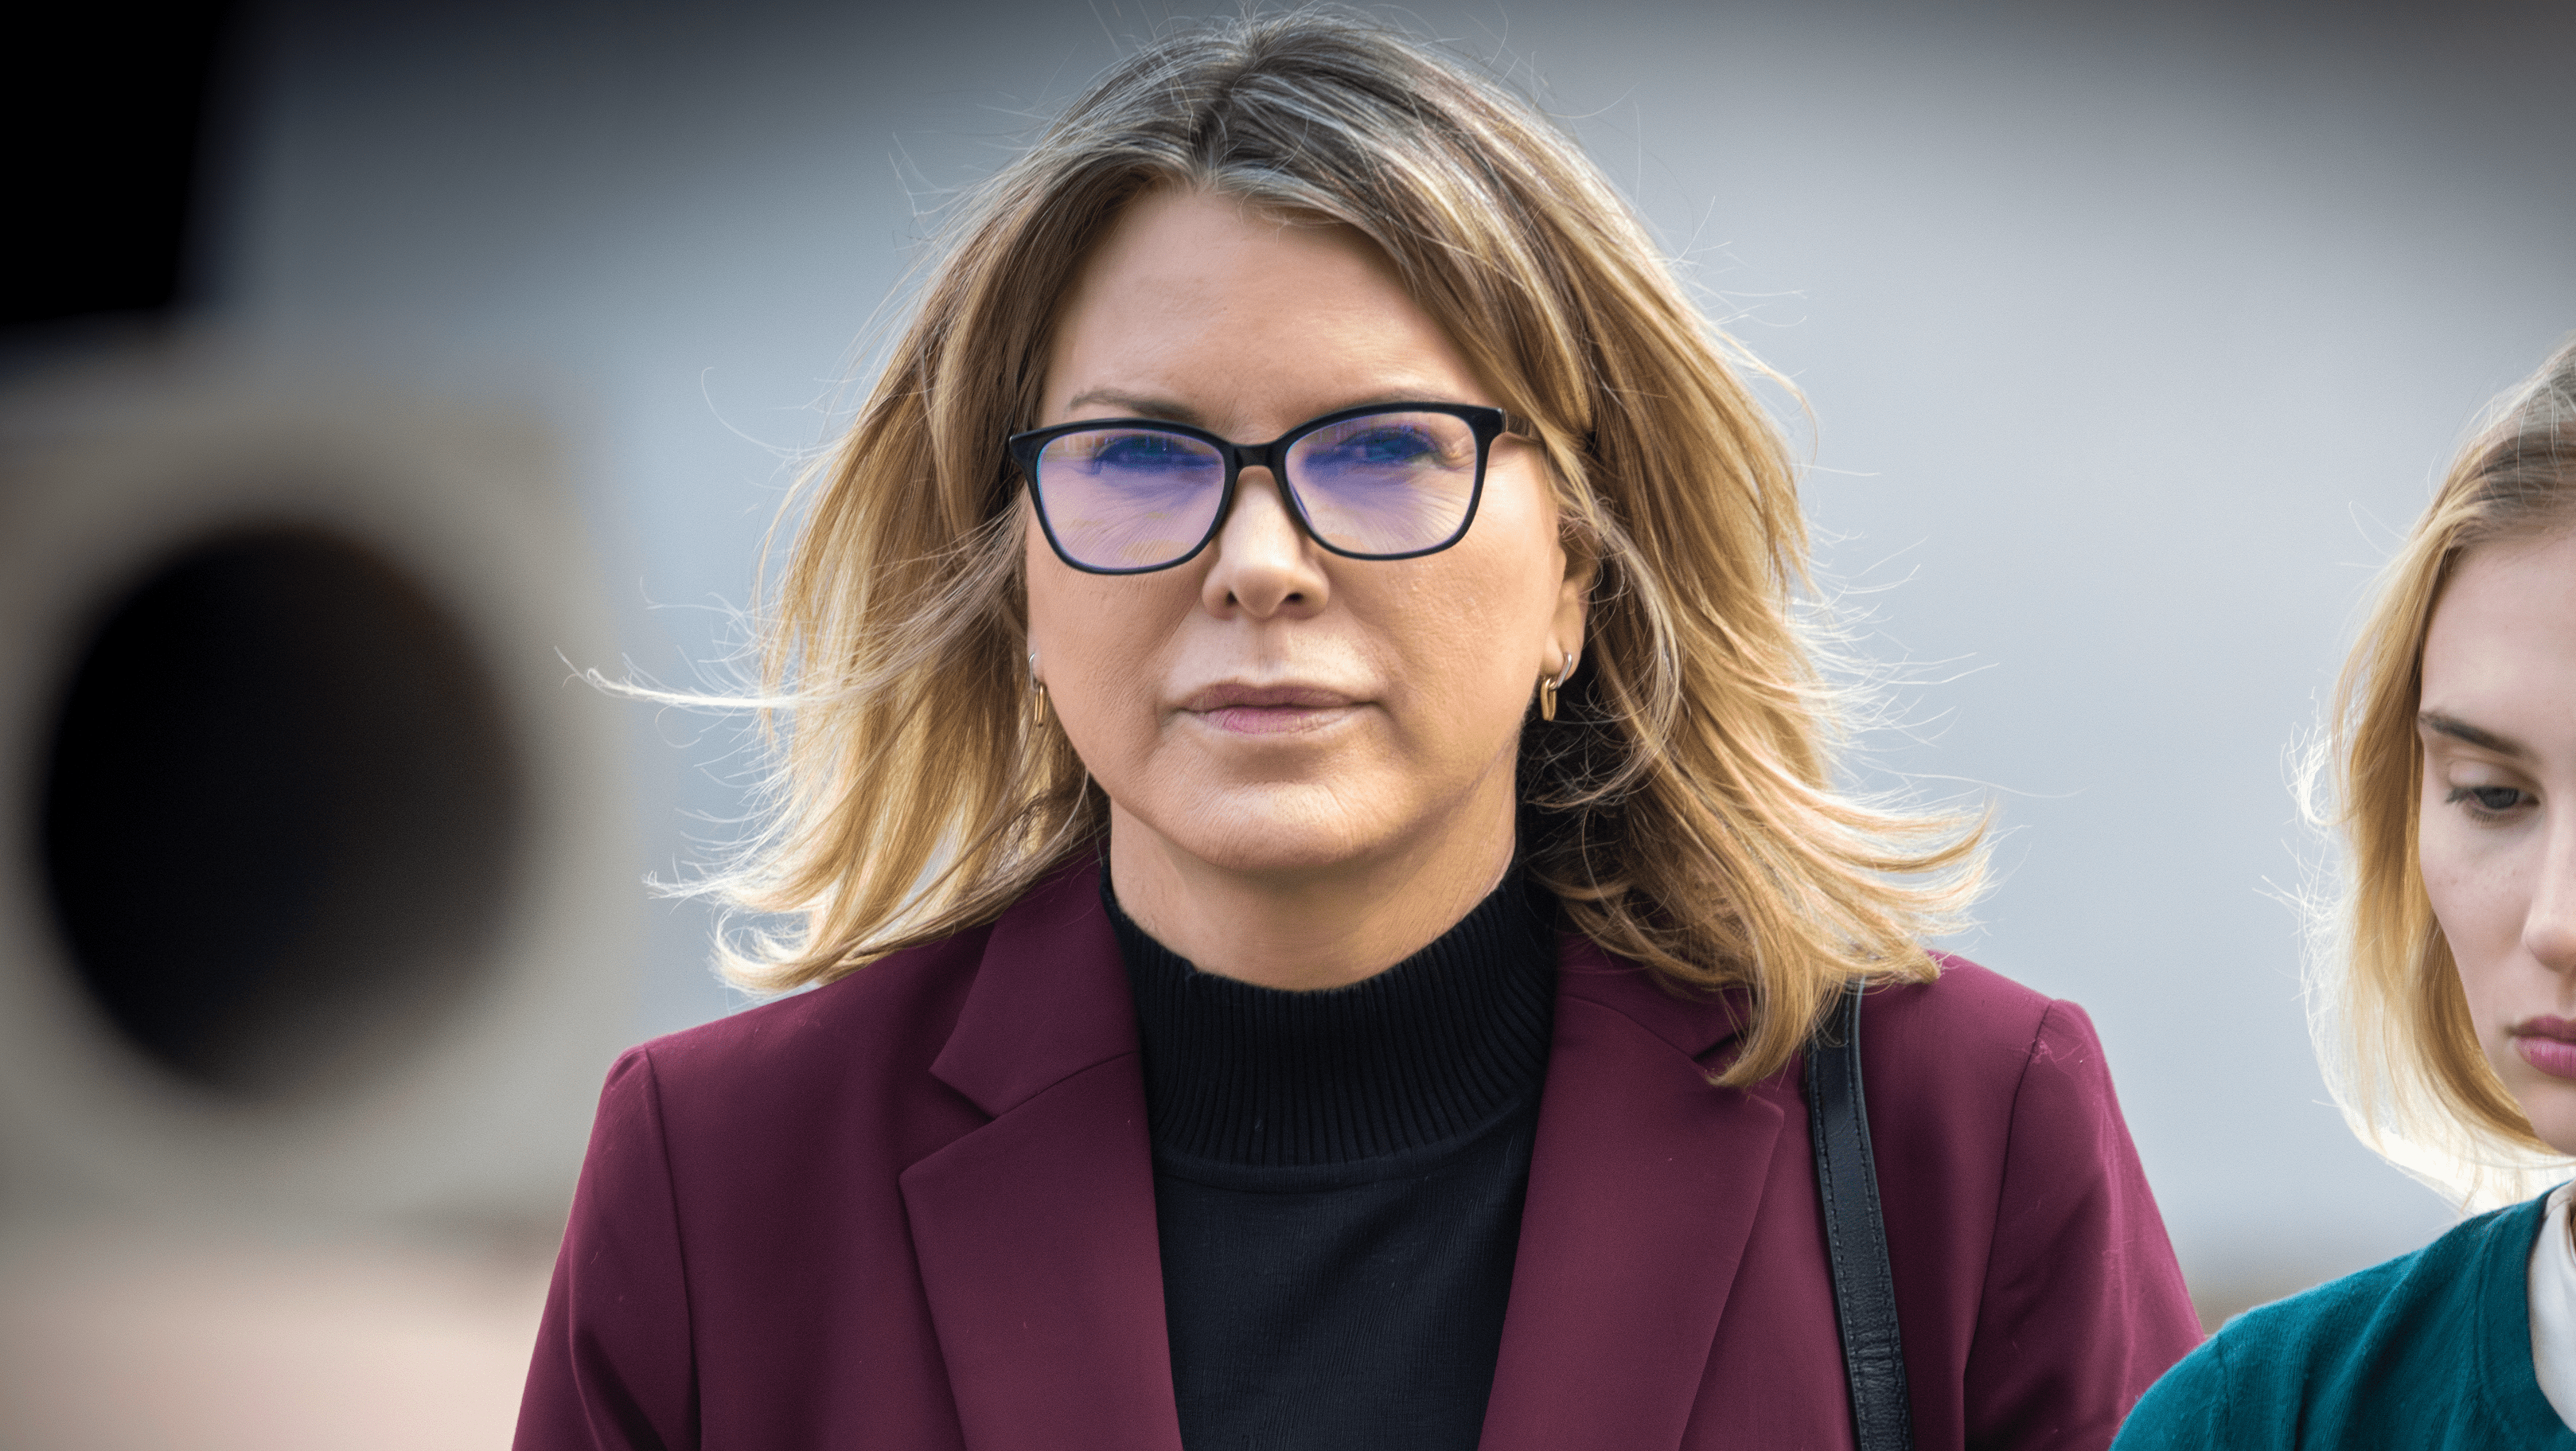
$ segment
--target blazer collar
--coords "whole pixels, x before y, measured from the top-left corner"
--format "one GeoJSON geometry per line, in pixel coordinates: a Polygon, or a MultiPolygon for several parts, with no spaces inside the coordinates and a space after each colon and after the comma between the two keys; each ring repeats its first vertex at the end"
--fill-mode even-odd
{"type": "Polygon", "coordinates": [[[1569,1446],[1674,1447],[1684,1434],[1746,1241],[1757,1217],[1779,1132],[1798,1105],[1777,1078],[1745,1090],[1710,1084],[1709,1058],[1735,1036],[1742,1000],[1730,994],[1689,1002],[1661,990],[1643,968],[1611,959],[1586,938],[1563,939],[1553,1040],[1499,1361],[1481,1451],[1542,1451],[1569,1446]]]}
{"type": "Polygon", "coordinates": [[[1181,1451],[1163,1307],[1152,1168],[1132,998],[1116,942],[1096,892],[1096,863],[1087,859],[1040,884],[993,925],[967,1002],[931,1072],[995,1117],[908,1168],[900,1180],[921,1276],[967,1445],[980,1451],[1181,1451]]]}
{"type": "Polygon", "coordinates": [[[1098,860],[1088,856],[1045,879],[1008,910],[990,929],[979,969],[950,1037],[930,1071],[997,1119],[1082,1070],[1140,1051],[1132,997],[1120,950],[1098,895],[1098,860]]]}

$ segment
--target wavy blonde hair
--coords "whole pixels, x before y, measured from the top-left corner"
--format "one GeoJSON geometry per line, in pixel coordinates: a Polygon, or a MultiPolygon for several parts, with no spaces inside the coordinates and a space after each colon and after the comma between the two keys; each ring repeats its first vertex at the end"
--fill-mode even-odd
{"type": "Polygon", "coordinates": [[[2309,754],[2300,781],[2306,814],[2340,839],[2342,884],[2310,905],[2310,1025],[2331,1089],[2355,1133],[2393,1163],[2466,1204],[2510,1202],[2565,1171],[2569,1160],[2542,1142],[2481,1051],[2452,953],[2433,912],[2416,855],[2424,755],[2417,727],[2423,647],[2435,607],[2463,559],[2476,548],[2576,529],[2576,342],[2488,407],[2421,518],[2378,578],[2359,635],[2339,680],[2325,733],[2309,754]]]}
{"type": "Polygon", "coordinates": [[[830,981],[890,952],[989,922],[1045,875],[1093,850],[1106,829],[1106,801],[1060,731],[1033,721],[1026,668],[1022,495],[1001,440],[1034,422],[1055,306],[1094,241],[1128,201],[1151,188],[1196,188],[1355,228],[1374,242],[1512,412],[1532,421],[1554,472],[1569,554],[1596,567],[1589,649],[1553,724],[1523,735],[1523,861],[1594,941],[1684,989],[1745,989],[1751,1030],[1724,1081],[1741,1084],[1781,1069],[1848,979],[1934,977],[1922,939],[1950,924],[1982,880],[1981,823],[1866,804],[1836,787],[1832,756],[1841,704],[1797,618],[1808,553],[1791,454],[1739,374],[1757,368],[1691,304],[1636,216],[1574,144],[1522,100],[1434,48],[1363,18],[1312,9],[1188,28],[1147,45],[1096,83],[1024,153],[965,199],[886,367],[835,450],[799,486],[806,510],[763,630],[764,707],[783,710],[766,828],[709,888],[735,905],[801,924],[724,949],[736,982],[771,991],[830,981]]]}

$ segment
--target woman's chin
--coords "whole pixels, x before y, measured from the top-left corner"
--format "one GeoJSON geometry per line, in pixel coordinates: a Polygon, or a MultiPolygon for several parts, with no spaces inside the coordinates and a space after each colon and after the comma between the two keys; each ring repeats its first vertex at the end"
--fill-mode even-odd
{"type": "MultiPolygon", "coordinates": [[[[2487,1043],[2487,1060],[2540,1140],[2558,1153],[2576,1156],[2576,1079],[2548,1069],[2564,1066],[2564,1054],[2530,1054],[2520,1039],[2506,1038],[2487,1043]]],[[[2552,1042],[2548,1048],[2563,1047],[2552,1042]]]]}
{"type": "Polygon", "coordinates": [[[1208,868],[1251,877],[1328,873],[1337,867],[1362,865],[1384,854],[1402,834],[1401,789],[1373,793],[1338,790],[1318,783],[1264,783],[1226,787],[1192,795],[1190,802],[1171,809],[1121,812],[1178,854],[1208,868]]]}
{"type": "Polygon", "coordinates": [[[2517,1097],[2536,1135],[2552,1149],[2561,1154],[2576,1157],[2576,1085],[2557,1079],[2544,1079],[2539,1082],[2516,1085],[2519,1090],[2517,1097]]]}

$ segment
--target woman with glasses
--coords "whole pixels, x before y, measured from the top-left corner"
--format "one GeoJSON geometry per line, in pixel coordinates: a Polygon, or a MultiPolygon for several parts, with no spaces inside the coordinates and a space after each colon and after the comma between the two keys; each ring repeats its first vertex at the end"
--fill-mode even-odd
{"type": "Polygon", "coordinates": [[[2576,634],[2576,345],[2568,346],[2494,408],[2385,572],[2338,689],[2330,736],[2311,761],[2310,782],[2327,784],[2349,863],[2349,892],[2321,911],[2317,1041],[2345,1115],[2368,1143],[2419,1176],[2466,1199],[2533,1198],[2468,1220],[2423,1249],[2238,1317],[2155,1386],[2121,1435],[2121,1447],[2553,1447],[2576,1451],[2576,1252],[2567,1179],[2576,1150],[2576,634]]]}
{"type": "Polygon", "coordinates": [[[1730,358],[1596,169],[1523,103],[1428,47],[1363,21],[1304,12],[1183,32],[1140,50],[971,199],[887,370],[815,486],[774,611],[768,698],[785,711],[774,823],[725,890],[793,923],[731,964],[747,984],[809,991],[630,1052],[611,1072],[522,1411],[522,1447],[1459,1448],[2105,1445],[2133,1398],[2198,1336],[2085,1016],[1919,944],[1968,899],[1979,863],[1973,825],[1876,809],[1834,788],[1833,705],[1792,615],[1805,549],[1790,458],[1730,358]]]}

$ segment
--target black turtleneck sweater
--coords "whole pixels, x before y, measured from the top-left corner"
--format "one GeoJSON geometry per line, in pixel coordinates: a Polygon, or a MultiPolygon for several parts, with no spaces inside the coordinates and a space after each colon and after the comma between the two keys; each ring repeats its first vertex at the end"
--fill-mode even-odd
{"type": "Polygon", "coordinates": [[[1470,1451],[1478,1441],[1498,1355],[1551,1028],[1554,984],[1553,903],[1527,896],[1516,875],[1443,936],[1390,970],[1338,990],[1283,992],[1197,971],[1119,912],[1104,872],[1102,886],[1132,980],[1142,1039],[1168,1329],[1182,1441],[1192,1451],[1373,1451],[1470,1451]]]}

